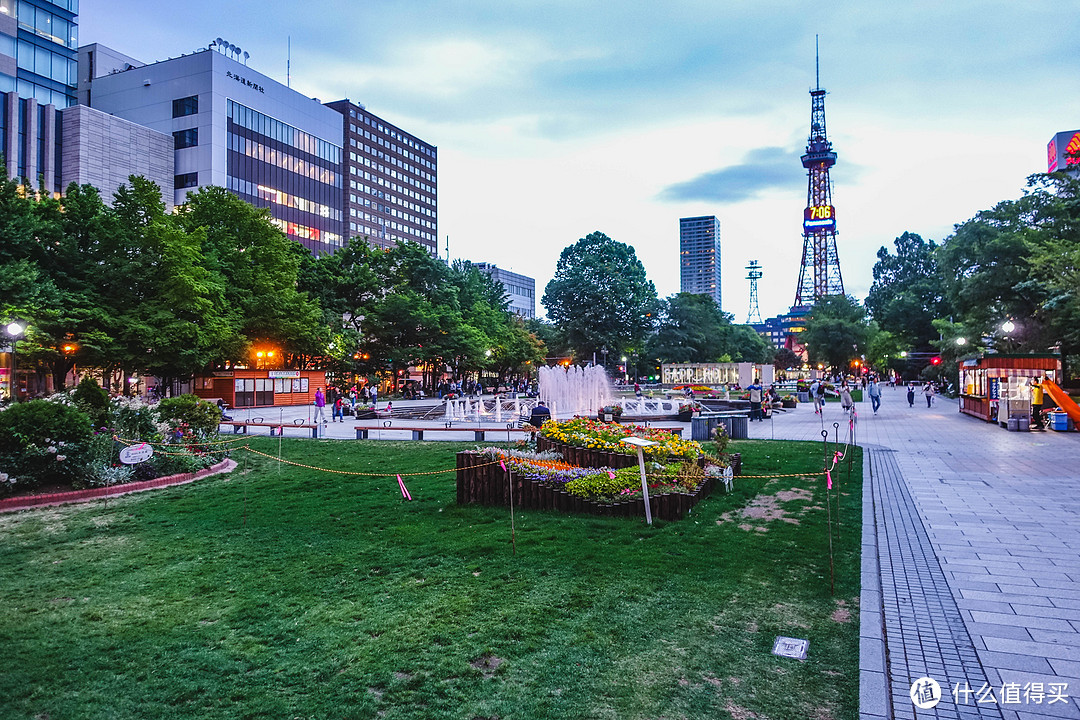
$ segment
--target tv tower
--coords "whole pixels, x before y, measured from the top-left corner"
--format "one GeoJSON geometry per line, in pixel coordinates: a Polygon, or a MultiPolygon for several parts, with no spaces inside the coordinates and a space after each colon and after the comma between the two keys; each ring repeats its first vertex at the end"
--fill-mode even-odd
{"type": "Polygon", "coordinates": [[[836,244],[836,212],[831,200],[830,168],[835,165],[837,156],[827,138],[825,115],[825,90],[820,87],[819,56],[815,40],[816,88],[810,91],[812,99],[811,126],[805,154],[801,158],[802,164],[808,171],[808,197],[804,215],[803,249],[799,281],[793,306],[803,308],[810,306],[825,295],[844,295],[844,290],[836,244]]]}
{"type": "Polygon", "coordinates": [[[747,324],[763,322],[760,313],[758,301],[758,281],[762,276],[762,267],[757,260],[751,260],[746,268],[748,272],[747,278],[750,282],[750,296],[748,317],[747,324]]]}

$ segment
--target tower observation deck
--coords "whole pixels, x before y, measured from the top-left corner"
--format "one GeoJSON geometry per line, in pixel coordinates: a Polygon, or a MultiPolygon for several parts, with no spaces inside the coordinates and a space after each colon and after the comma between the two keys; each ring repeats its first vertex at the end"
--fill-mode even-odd
{"type": "Polygon", "coordinates": [[[836,244],[836,210],[832,203],[830,169],[836,164],[837,155],[827,137],[825,114],[825,90],[820,87],[820,76],[817,72],[817,88],[810,91],[812,102],[810,132],[805,153],[801,158],[802,164],[808,171],[808,193],[803,224],[803,249],[798,286],[796,290],[794,307],[803,308],[811,306],[824,295],[844,295],[844,290],[836,244]]]}

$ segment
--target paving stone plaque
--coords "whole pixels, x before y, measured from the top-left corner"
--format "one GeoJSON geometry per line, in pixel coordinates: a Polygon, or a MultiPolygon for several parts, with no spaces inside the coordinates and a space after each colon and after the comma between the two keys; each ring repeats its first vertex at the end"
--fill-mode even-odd
{"type": "Polygon", "coordinates": [[[808,651],[809,641],[805,639],[800,639],[778,636],[775,642],[771,653],[778,656],[801,660],[805,660],[808,651]]]}

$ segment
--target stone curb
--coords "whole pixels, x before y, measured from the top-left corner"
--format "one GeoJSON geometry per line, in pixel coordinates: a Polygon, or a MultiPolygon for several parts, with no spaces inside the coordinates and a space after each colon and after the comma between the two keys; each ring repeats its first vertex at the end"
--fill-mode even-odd
{"type": "Polygon", "coordinates": [[[884,617],[876,520],[874,486],[869,448],[863,445],[863,479],[860,612],[859,705],[860,720],[892,720],[884,632],[884,617]]]}
{"type": "Polygon", "coordinates": [[[192,473],[184,473],[156,478],[151,480],[100,488],[93,488],[66,492],[8,498],[0,500],[0,512],[4,512],[74,503],[88,502],[94,499],[112,497],[158,488],[190,483],[198,479],[234,469],[237,463],[230,458],[208,468],[192,473]]]}

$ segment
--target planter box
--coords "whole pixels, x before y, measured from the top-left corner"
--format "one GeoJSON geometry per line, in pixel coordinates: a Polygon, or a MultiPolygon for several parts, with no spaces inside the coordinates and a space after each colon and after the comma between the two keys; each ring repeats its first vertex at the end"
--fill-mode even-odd
{"type": "MultiPolygon", "coordinates": [[[[608,516],[623,516],[644,517],[644,498],[626,501],[593,501],[575,496],[552,484],[522,478],[511,470],[504,472],[497,462],[493,462],[477,453],[466,451],[457,454],[457,504],[477,503],[487,505],[510,506],[511,486],[514,506],[528,509],[553,510],[608,516]]],[[[707,477],[692,491],[650,496],[650,510],[654,518],[672,521],[681,519],[698,502],[709,495],[715,487],[716,479],[707,477]]]]}
{"type": "Polygon", "coordinates": [[[781,401],[781,407],[791,409],[797,407],[797,404],[795,400],[788,400],[786,399],[781,401]]]}

